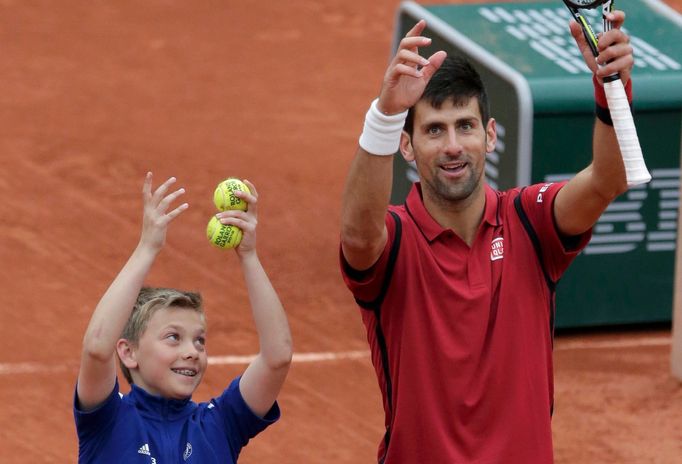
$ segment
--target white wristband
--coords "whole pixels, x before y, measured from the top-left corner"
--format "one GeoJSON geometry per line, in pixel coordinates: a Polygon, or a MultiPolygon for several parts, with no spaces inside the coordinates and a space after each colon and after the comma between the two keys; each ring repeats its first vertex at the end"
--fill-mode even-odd
{"type": "Polygon", "coordinates": [[[386,115],[379,111],[377,107],[378,98],[372,102],[366,116],[363,131],[359,139],[359,143],[360,147],[370,154],[383,156],[395,154],[398,150],[400,143],[400,139],[404,124],[408,111],[392,115],[386,115]]]}

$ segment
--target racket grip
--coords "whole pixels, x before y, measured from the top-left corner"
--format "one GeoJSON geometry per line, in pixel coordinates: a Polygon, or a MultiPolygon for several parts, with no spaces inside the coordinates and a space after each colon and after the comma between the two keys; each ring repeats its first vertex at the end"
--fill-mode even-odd
{"type": "Polygon", "coordinates": [[[604,83],[604,88],[615,132],[623,159],[628,187],[649,182],[652,178],[646,166],[630,109],[622,81],[619,78],[612,81],[604,83]]]}

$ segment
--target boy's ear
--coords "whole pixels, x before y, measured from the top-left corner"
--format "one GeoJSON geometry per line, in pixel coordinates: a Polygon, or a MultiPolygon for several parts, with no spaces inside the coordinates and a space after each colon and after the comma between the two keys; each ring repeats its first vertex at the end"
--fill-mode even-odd
{"type": "Polygon", "coordinates": [[[116,347],[117,353],[123,365],[129,369],[133,369],[138,367],[138,363],[136,359],[136,352],[134,344],[128,340],[122,338],[117,341],[116,347]]]}

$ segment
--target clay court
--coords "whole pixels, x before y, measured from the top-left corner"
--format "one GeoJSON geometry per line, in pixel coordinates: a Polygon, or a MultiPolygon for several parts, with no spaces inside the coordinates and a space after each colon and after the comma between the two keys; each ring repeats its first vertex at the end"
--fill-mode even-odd
{"type": "MultiPolygon", "coordinates": [[[[367,106],[378,91],[389,55],[397,0],[318,0],[198,2],[69,0],[64,2],[0,0],[0,135],[0,237],[0,286],[4,295],[0,317],[0,435],[2,463],[71,463],[77,461],[77,441],[71,413],[83,331],[97,302],[138,241],[141,213],[140,190],[145,172],[152,169],[157,181],[176,175],[191,207],[174,224],[148,284],[199,290],[205,295],[209,325],[208,347],[212,365],[194,399],[201,402],[219,393],[244,367],[244,358],[258,349],[236,256],[210,247],[203,232],[213,212],[212,191],[217,182],[230,175],[250,179],[259,190],[259,254],[288,312],[297,354],[281,397],[282,419],[245,447],[240,463],[375,463],[376,447],[383,434],[383,411],[361,319],[338,271],[338,236],[341,191],[367,106]]],[[[553,423],[556,463],[673,463],[682,461],[682,385],[670,377],[670,329],[560,335],[555,349],[556,407],[553,423]]],[[[682,0],[667,2],[682,12],[682,0]]]]}

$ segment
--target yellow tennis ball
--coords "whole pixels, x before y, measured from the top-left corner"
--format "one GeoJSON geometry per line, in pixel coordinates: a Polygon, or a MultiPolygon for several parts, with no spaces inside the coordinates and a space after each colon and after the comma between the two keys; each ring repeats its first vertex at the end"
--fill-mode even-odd
{"type": "Polygon", "coordinates": [[[247,211],[248,207],[248,203],[235,195],[234,192],[238,190],[250,193],[249,188],[240,180],[236,178],[228,178],[219,183],[214,192],[214,203],[218,210],[222,211],[229,210],[238,210],[247,211]]]}
{"type": "Polygon", "coordinates": [[[224,249],[234,248],[238,246],[242,238],[242,230],[234,225],[228,225],[222,224],[214,215],[208,223],[206,231],[208,240],[216,247],[224,249]]]}

